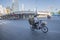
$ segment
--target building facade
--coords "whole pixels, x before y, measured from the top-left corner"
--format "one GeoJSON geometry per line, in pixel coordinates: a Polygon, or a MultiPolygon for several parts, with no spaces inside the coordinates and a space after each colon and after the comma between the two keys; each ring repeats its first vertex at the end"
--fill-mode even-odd
{"type": "MultiPolygon", "coordinates": [[[[28,19],[34,17],[35,14],[36,16],[36,12],[32,11],[14,11],[16,12],[11,13],[8,15],[1,16],[3,17],[1,18],[10,19],[28,19]]],[[[48,14],[50,17],[50,12],[43,11],[39,11],[38,13],[37,11],[38,18],[42,17],[43,19],[43,17],[47,18],[48,14]]]]}
{"type": "Polygon", "coordinates": [[[1,5],[0,6],[0,16],[5,15],[7,11],[6,12],[6,8],[1,5]]]}
{"type": "Polygon", "coordinates": [[[40,16],[37,17],[47,17],[48,15],[51,16],[51,13],[48,11],[39,11],[36,13],[40,16]]]}
{"type": "Polygon", "coordinates": [[[19,4],[18,0],[12,0],[12,12],[19,11],[19,4]]]}

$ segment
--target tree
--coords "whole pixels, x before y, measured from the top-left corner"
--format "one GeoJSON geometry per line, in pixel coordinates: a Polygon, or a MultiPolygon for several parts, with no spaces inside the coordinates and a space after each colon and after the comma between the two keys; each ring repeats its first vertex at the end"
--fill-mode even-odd
{"type": "Polygon", "coordinates": [[[60,14],[60,10],[59,9],[58,14],[60,14]]]}
{"type": "Polygon", "coordinates": [[[54,12],[51,12],[52,15],[54,15],[54,12]]]}

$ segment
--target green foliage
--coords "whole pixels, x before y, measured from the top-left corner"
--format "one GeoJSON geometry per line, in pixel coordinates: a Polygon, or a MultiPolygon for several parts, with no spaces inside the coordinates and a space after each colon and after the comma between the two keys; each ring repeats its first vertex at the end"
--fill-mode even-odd
{"type": "Polygon", "coordinates": [[[60,11],[58,11],[58,14],[60,14],[60,11]]]}
{"type": "Polygon", "coordinates": [[[54,15],[54,12],[51,12],[52,15],[54,15]]]}

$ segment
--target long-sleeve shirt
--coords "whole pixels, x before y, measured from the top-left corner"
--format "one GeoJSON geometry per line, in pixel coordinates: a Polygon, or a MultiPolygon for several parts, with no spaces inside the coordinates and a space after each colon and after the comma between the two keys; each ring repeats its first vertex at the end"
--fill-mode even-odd
{"type": "Polygon", "coordinates": [[[34,17],[34,21],[35,23],[39,22],[39,19],[36,17],[34,17]]]}

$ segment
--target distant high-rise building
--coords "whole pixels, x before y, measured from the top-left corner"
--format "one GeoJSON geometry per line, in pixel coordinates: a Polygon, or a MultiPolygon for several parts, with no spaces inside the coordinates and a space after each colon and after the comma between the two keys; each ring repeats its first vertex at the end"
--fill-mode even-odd
{"type": "Polygon", "coordinates": [[[18,11],[19,11],[19,4],[18,0],[12,0],[12,10],[13,12],[18,11]]]}
{"type": "Polygon", "coordinates": [[[25,10],[24,5],[23,3],[22,5],[22,11],[24,11],[25,10]]]}

